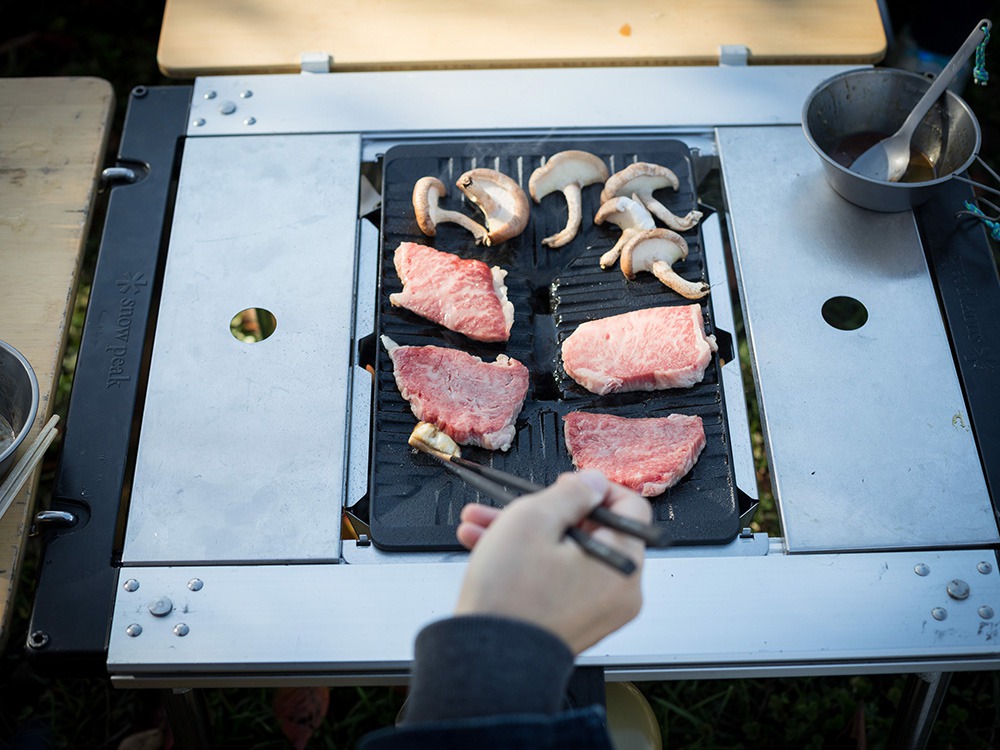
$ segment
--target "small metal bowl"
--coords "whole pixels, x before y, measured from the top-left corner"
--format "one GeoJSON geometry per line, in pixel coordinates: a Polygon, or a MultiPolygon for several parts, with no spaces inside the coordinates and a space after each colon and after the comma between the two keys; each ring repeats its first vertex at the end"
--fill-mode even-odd
{"type": "Polygon", "coordinates": [[[29,432],[34,422],[38,407],[39,393],[36,375],[28,362],[15,348],[0,340],[0,480],[14,463],[15,453],[29,432]]]}
{"type": "Polygon", "coordinates": [[[852,172],[834,157],[846,158],[842,151],[845,140],[862,133],[876,133],[887,136],[897,131],[915,104],[931,85],[931,80],[920,74],[886,68],[875,68],[850,71],[836,75],[819,84],[807,98],[803,107],[802,120],[805,137],[821,158],[827,178],[834,190],[850,202],[875,211],[890,212],[909,210],[929,199],[941,184],[967,169],[979,151],[981,139],[980,127],[971,109],[959,96],[948,90],[932,108],[913,135],[912,146],[927,157],[934,169],[934,179],[917,182],[889,182],[870,179],[852,172]]]}

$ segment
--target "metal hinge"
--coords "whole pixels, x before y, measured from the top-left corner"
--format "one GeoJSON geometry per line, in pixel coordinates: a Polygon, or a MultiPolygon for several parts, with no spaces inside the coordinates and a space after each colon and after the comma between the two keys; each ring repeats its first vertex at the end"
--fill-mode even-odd
{"type": "Polygon", "coordinates": [[[303,52],[300,56],[300,72],[318,74],[325,73],[329,73],[333,65],[333,56],[326,52],[303,52]]]}
{"type": "Polygon", "coordinates": [[[744,45],[720,45],[719,52],[719,66],[747,66],[749,60],[750,50],[744,45]]]}

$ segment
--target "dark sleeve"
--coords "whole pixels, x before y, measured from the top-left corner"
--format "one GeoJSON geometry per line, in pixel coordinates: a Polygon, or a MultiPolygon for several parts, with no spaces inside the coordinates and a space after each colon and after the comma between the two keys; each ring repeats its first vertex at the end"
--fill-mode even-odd
{"type": "Polygon", "coordinates": [[[417,723],[466,718],[518,714],[553,714],[561,709],[566,688],[573,669],[573,653],[562,640],[549,631],[522,621],[491,616],[469,615],[446,619],[427,626],[418,635],[415,645],[415,658],[410,692],[402,725],[409,726],[417,723]]]}

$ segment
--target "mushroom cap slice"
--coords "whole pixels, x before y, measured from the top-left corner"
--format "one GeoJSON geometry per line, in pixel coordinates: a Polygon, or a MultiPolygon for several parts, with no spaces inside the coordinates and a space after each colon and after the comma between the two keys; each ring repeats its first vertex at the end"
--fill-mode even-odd
{"type": "Polygon", "coordinates": [[[636,233],[643,230],[650,230],[655,228],[655,222],[652,215],[639,200],[637,196],[630,197],[620,196],[603,203],[595,216],[594,223],[600,225],[606,221],[620,227],[623,231],[617,243],[608,251],[601,256],[600,261],[601,268],[609,268],[616,262],[626,242],[636,233]]]}
{"type": "Polygon", "coordinates": [[[416,218],[420,230],[427,236],[436,236],[436,221],[431,217],[440,198],[447,195],[447,190],[442,182],[438,178],[431,176],[425,176],[418,180],[413,189],[412,200],[416,218]]]}
{"type": "Polygon", "coordinates": [[[574,184],[583,187],[608,180],[609,171],[603,160],[593,154],[580,150],[567,150],[555,154],[548,158],[545,164],[535,169],[529,179],[529,192],[533,200],[537,203],[544,197],[555,191],[562,191],[567,185],[574,184]]]}
{"type": "Polygon", "coordinates": [[[631,197],[621,196],[614,197],[603,203],[595,216],[594,223],[600,225],[606,221],[614,224],[623,229],[655,229],[655,223],[653,217],[646,207],[640,201],[636,195],[631,197]]]}
{"type": "Polygon", "coordinates": [[[638,162],[630,165],[611,176],[607,181],[601,195],[602,204],[619,195],[629,196],[636,193],[644,200],[647,195],[651,196],[654,190],[669,187],[676,191],[679,187],[679,181],[674,171],[662,166],[644,162],[638,162]]]}
{"type": "Polygon", "coordinates": [[[564,228],[555,234],[541,240],[542,244],[554,248],[562,247],[574,239],[578,232],[582,221],[582,188],[592,184],[604,182],[608,177],[609,172],[603,160],[591,153],[579,150],[567,150],[555,154],[533,172],[529,180],[529,192],[536,203],[554,191],[563,191],[567,204],[567,220],[564,228]]]}
{"type": "Polygon", "coordinates": [[[437,225],[443,223],[455,223],[472,232],[478,244],[481,237],[487,236],[487,230],[471,218],[459,212],[439,208],[439,200],[447,195],[447,189],[441,180],[433,176],[426,176],[419,179],[415,184],[412,195],[412,201],[416,220],[422,233],[431,237],[436,236],[437,225]]]}
{"type": "Polygon", "coordinates": [[[459,177],[456,184],[465,196],[483,212],[485,219],[486,235],[476,240],[477,244],[484,244],[489,246],[503,242],[519,235],[526,228],[530,212],[530,204],[524,192],[514,180],[499,171],[485,168],[476,168],[466,172],[459,177]]]}
{"type": "Polygon", "coordinates": [[[670,230],[662,228],[639,231],[632,235],[623,247],[621,255],[621,268],[624,275],[631,280],[638,273],[644,271],[652,273],[664,284],[687,299],[698,299],[705,296],[709,291],[709,286],[704,282],[694,282],[681,278],[671,267],[674,262],[685,259],[688,253],[687,243],[681,236],[670,230]]]}
{"type": "Polygon", "coordinates": [[[669,228],[676,231],[685,231],[694,227],[703,216],[702,211],[692,210],[682,218],[677,216],[652,196],[654,191],[663,188],[669,187],[676,191],[679,186],[678,178],[672,170],[659,165],[642,162],[638,162],[612,175],[606,183],[601,197],[603,203],[618,195],[631,195],[641,201],[651,213],[669,228]]]}

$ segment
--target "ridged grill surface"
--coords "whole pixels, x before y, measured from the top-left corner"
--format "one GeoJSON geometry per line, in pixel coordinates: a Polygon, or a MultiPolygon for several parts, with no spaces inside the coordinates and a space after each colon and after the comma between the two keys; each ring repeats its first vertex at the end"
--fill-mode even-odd
{"type": "MultiPolygon", "coordinates": [[[[629,417],[665,416],[671,413],[696,414],[704,420],[707,445],[694,469],[677,485],[653,500],[656,523],[668,528],[677,544],[716,544],[730,542],[739,531],[739,516],[717,355],[713,357],[703,382],[693,388],[599,396],[589,393],[564,373],[559,356],[560,343],[583,322],[657,305],[691,304],[646,273],[629,282],[617,267],[603,271],[597,261],[621,236],[616,225],[593,225],[602,186],[594,185],[583,189],[583,223],[578,237],[561,249],[548,249],[540,241],[565,226],[566,202],[561,194],[552,194],[533,206],[528,226],[520,236],[494,248],[476,247],[470,233],[453,224],[442,224],[434,238],[423,236],[415,221],[411,200],[414,183],[425,175],[437,175],[450,191],[442,206],[477,217],[475,208],[465,203],[454,182],[466,169],[489,166],[513,177],[525,190],[532,171],[555,152],[577,147],[603,157],[612,173],[637,160],[669,166],[680,179],[680,190],[658,190],[655,197],[680,216],[697,206],[687,145],[675,140],[591,140],[586,142],[548,139],[493,142],[448,142],[393,147],[384,157],[382,223],[376,329],[402,345],[434,345],[458,348],[492,362],[500,352],[523,362],[531,374],[531,387],[516,424],[517,436],[509,453],[463,447],[463,456],[547,485],[573,467],[563,436],[562,416],[577,409],[629,417]],[[516,309],[510,340],[502,344],[478,343],[389,304],[389,295],[402,289],[392,261],[395,247],[408,240],[505,268],[508,296],[516,309]]],[[[374,544],[393,550],[460,550],[454,536],[461,508],[470,501],[490,503],[428,457],[411,450],[406,441],[417,421],[396,387],[390,357],[380,343],[376,346],[369,498],[369,519],[374,544]]],[[[673,268],[686,279],[706,278],[700,231],[684,232],[690,255],[673,268]]],[[[708,334],[713,332],[710,300],[701,300],[708,334]]]]}

